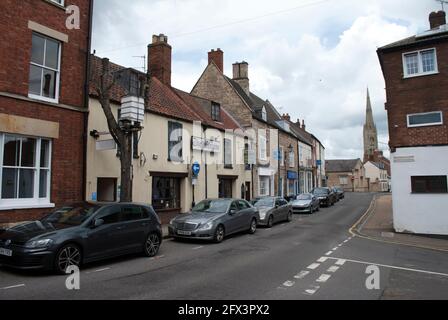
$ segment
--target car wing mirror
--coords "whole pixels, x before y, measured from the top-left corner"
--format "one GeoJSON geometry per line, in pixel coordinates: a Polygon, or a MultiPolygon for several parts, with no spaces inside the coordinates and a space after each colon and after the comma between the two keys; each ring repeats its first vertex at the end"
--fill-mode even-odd
{"type": "Polygon", "coordinates": [[[232,209],[229,211],[229,215],[234,215],[238,212],[237,211],[236,209],[232,209]]]}
{"type": "Polygon", "coordinates": [[[95,219],[93,223],[93,227],[96,228],[97,228],[103,225],[104,224],[104,220],[102,219],[95,219]]]}

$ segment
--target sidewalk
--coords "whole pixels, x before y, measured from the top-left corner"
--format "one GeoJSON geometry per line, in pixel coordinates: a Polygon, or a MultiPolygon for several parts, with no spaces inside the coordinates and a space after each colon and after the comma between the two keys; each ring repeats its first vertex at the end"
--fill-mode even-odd
{"type": "Polygon", "coordinates": [[[438,236],[411,234],[396,233],[393,227],[392,200],[392,195],[378,195],[375,199],[366,215],[355,226],[352,231],[361,237],[365,237],[381,241],[419,247],[438,250],[448,251],[448,236],[438,236]]]}

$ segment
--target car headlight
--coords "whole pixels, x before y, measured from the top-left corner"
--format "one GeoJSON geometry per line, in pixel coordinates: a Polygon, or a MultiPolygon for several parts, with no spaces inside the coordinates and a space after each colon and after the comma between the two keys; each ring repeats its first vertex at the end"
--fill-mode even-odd
{"type": "Polygon", "coordinates": [[[171,220],[169,224],[172,226],[174,226],[174,224],[175,218],[171,219],[171,220]]]}
{"type": "Polygon", "coordinates": [[[204,231],[211,230],[213,227],[213,222],[209,222],[200,226],[199,230],[204,231]]]}
{"type": "Polygon", "coordinates": [[[265,219],[267,214],[269,210],[260,210],[259,212],[259,216],[261,220],[264,220],[265,219]]]}
{"type": "Polygon", "coordinates": [[[46,248],[50,246],[53,242],[53,240],[51,239],[43,239],[39,240],[31,241],[25,244],[26,247],[31,249],[42,248],[46,248]]]}

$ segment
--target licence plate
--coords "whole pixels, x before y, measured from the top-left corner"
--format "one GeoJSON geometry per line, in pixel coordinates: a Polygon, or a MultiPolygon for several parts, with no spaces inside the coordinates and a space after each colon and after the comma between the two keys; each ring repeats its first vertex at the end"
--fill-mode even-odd
{"type": "Polygon", "coordinates": [[[6,256],[11,257],[13,252],[11,251],[13,250],[3,249],[5,248],[0,248],[0,255],[2,255],[6,256]]]}
{"type": "Polygon", "coordinates": [[[177,231],[178,235],[191,236],[192,234],[192,232],[179,230],[177,231]]]}

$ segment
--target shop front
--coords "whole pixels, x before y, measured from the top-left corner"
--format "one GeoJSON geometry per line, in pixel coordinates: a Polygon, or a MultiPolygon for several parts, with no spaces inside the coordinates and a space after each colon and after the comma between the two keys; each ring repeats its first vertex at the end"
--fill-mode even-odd
{"type": "Polygon", "coordinates": [[[287,198],[290,198],[296,196],[298,193],[298,189],[297,191],[298,185],[298,173],[294,171],[288,171],[287,174],[287,198]]]}
{"type": "Polygon", "coordinates": [[[275,194],[274,179],[276,171],[277,170],[275,170],[271,168],[259,168],[258,175],[259,175],[258,180],[258,194],[260,197],[267,196],[274,196],[275,194]]]}
{"type": "Polygon", "coordinates": [[[219,177],[218,175],[219,187],[219,198],[233,198],[235,197],[234,192],[236,181],[238,178],[238,176],[232,176],[220,175],[219,177]]]}
{"type": "Polygon", "coordinates": [[[184,180],[189,177],[187,173],[151,173],[152,179],[152,205],[155,211],[159,214],[173,215],[181,213],[182,209],[181,187],[184,180]]]}

